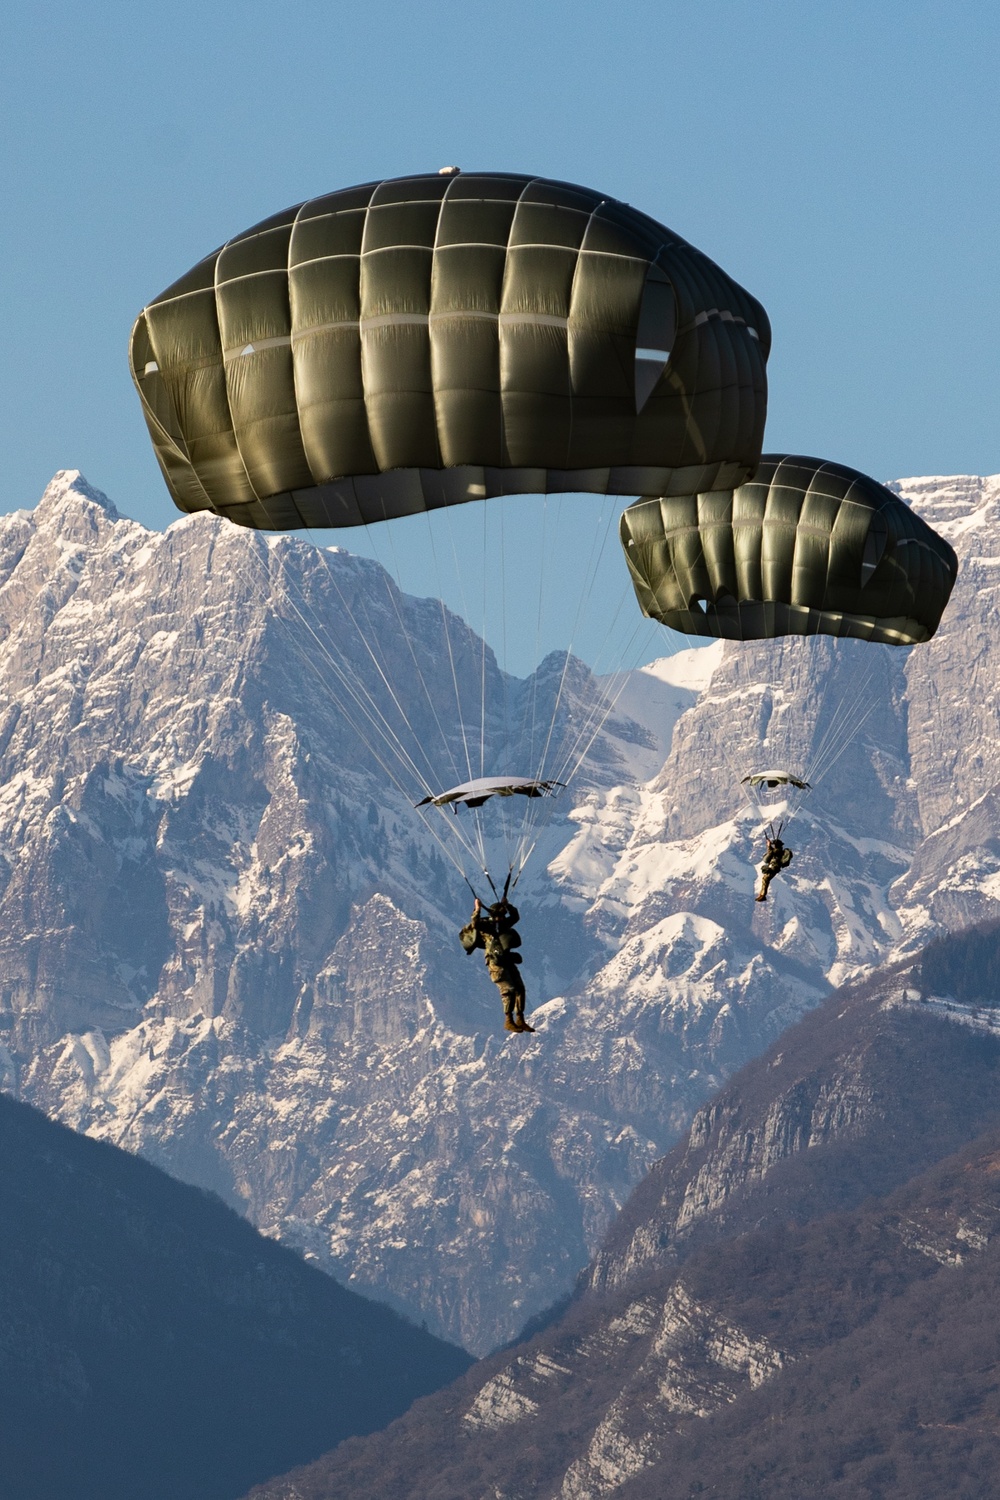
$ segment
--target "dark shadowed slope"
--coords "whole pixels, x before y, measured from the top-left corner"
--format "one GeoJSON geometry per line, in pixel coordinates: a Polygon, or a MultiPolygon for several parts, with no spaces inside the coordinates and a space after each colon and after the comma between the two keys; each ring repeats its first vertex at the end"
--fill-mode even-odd
{"type": "MultiPolygon", "coordinates": [[[[986,1497],[1000,1461],[1000,1328],[993,1314],[1000,1292],[1000,1045],[990,1012],[923,991],[919,960],[837,993],[739,1074],[697,1117],[687,1140],[653,1169],[613,1227],[581,1293],[564,1316],[529,1342],[485,1360],[448,1389],[422,1401],[378,1438],[352,1440],[327,1457],[255,1492],[264,1500],[540,1500],[687,1500],[687,1496],[771,1497],[986,1497]]],[[[968,935],[970,962],[984,942],[981,932],[968,935]]]]}
{"type": "MultiPolygon", "coordinates": [[[[832,1500],[988,1500],[995,1495],[1000,1449],[1000,1328],[995,1315],[1000,1289],[1000,1131],[993,1130],[886,1199],[851,1214],[834,1215],[800,1229],[752,1234],[693,1260],[682,1280],[694,1299],[724,1307],[783,1355],[768,1377],[700,1420],[677,1423],[677,1431],[661,1443],[656,1460],[618,1490],[618,1500],[721,1496],[757,1500],[799,1500],[806,1495],[832,1500]]],[[[712,1376],[711,1360],[701,1359],[701,1373],[712,1376]]]]}
{"type": "Polygon", "coordinates": [[[177,1182],[137,1158],[74,1133],[20,1103],[0,1095],[0,1493],[23,1500],[230,1500],[253,1482],[318,1454],[348,1435],[382,1427],[420,1395],[458,1375],[470,1362],[465,1354],[410,1325],[387,1309],[353,1294],[255,1230],[213,1196],[177,1182]]]}
{"type": "MultiPolygon", "coordinates": [[[[927,997],[919,962],[886,969],[865,984],[846,987],[783,1036],[696,1115],[687,1139],[653,1167],[613,1225],[588,1274],[591,1286],[604,1289],[629,1285],[651,1264],[684,1260],[696,1246],[768,1224],[805,1220],[859,1204],[868,1195],[883,1195],[960,1146],[999,1117],[996,1068],[998,1039],[985,1027],[976,1026],[972,1007],[955,1006],[954,1019],[927,997]]],[[[949,938],[948,951],[954,955],[965,947],[978,956],[981,930],[949,938]]]]}

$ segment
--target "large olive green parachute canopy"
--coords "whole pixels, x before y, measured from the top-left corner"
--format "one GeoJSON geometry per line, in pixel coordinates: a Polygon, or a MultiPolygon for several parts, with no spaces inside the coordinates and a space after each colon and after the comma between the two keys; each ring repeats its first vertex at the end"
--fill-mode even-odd
{"type": "Polygon", "coordinates": [[[928,640],[937,628],[958,570],[954,550],[891,491],[847,466],[804,457],[765,454],[753,479],[733,489],[718,487],[689,495],[643,500],[624,510],[620,536],[643,613],[682,633],[742,640],[820,633],[906,646],[928,640]]]}
{"type": "Polygon", "coordinates": [[[270,529],[361,524],[502,493],[572,492],[685,495],[737,485],[755,469],[762,443],[770,330],[763,307],[705,256],[665,227],[629,206],[584,188],[527,176],[449,172],[366,184],[310,201],[265,220],[206,258],[144,309],[133,328],[130,362],[159,461],[175,503],[184,511],[213,510],[243,524],[270,529]]]}

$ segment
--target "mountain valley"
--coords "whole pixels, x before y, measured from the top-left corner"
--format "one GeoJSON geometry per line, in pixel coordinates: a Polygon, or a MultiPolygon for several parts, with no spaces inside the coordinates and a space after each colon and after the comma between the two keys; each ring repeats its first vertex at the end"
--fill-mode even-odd
{"type": "MultiPolygon", "coordinates": [[[[350,612],[364,605],[379,659],[386,660],[403,616],[432,699],[485,664],[487,732],[524,685],[506,679],[472,632],[435,603],[401,595],[378,564],[290,537],[265,539],[204,515],[182,519],[160,535],[126,519],[70,470],[56,476],[37,508],[0,519],[0,919],[2,1087],[77,1129],[141,1154],[186,1181],[208,1188],[317,1265],[481,1356],[569,1291],[636,1185],[728,1078],[839,985],[912,958],[934,936],[1000,914],[1000,674],[989,646],[1000,545],[1000,479],[920,479],[896,486],[961,553],[955,598],[934,641],[910,652],[816,639],[739,652],[716,645],[682,652],[634,675],[550,822],[518,894],[534,1038],[505,1038],[490,981],[455,941],[471,898],[393,781],[337,708],[295,611],[351,650],[350,612]],[[791,827],[796,859],[763,908],[751,901],[760,825],[738,790],[740,767],[826,744],[841,751],[791,827]],[[864,721],[852,742],[840,732],[844,704],[859,703],[864,721]]],[[[440,732],[406,673],[395,686],[427,744],[440,732]]],[[[584,665],[574,664],[563,711],[570,721],[593,691],[584,665]]],[[[562,666],[546,661],[529,692],[554,702],[562,666]]]]}

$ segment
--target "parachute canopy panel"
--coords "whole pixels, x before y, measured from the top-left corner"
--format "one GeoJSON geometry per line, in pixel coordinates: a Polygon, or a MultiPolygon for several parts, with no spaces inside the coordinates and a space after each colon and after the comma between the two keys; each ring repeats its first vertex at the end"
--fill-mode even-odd
{"type": "Polygon", "coordinates": [[[958,571],[954,550],[894,493],[859,472],[839,464],[790,455],[764,455],[753,479],[736,487],[640,501],[624,510],[619,533],[642,612],[681,633],[740,640],[821,633],[905,646],[927,641],[937,629],[958,571]]]}
{"type": "Polygon", "coordinates": [[[740,484],[756,466],[762,443],[770,330],[763,306],[692,245],[630,206],[581,187],[527,176],[461,172],[381,181],[316,198],[266,220],[215,251],[143,309],[133,329],[129,359],[157,456],[174,501],[182,511],[210,509],[242,524],[266,529],[359,525],[496,495],[547,492],[683,495],[740,484]]]}
{"type": "Polygon", "coordinates": [[[493,796],[508,797],[520,795],[530,798],[537,798],[554,794],[564,783],[552,780],[543,780],[527,777],[486,777],[473,780],[436,795],[428,795],[414,805],[418,807],[430,805],[440,806],[463,804],[476,809],[493,796]]]}

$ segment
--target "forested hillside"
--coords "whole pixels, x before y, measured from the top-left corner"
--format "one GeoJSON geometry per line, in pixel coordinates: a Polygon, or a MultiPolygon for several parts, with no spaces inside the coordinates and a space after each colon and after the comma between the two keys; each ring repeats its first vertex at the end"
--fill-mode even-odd
{"type": "MultiPolygon", "coordinates": [[[[744,1500],[869,1497],[885,1500],[979,1500],[992,1495],[1000,1452],[1000,1329],[992,1313],[1000,1288],[1000,1034],[980,1009],[920,988],[920,957],[837,992],[737,1075],[696,1117],[688,1138],[650,1172],[615,1223],[570,1308],[533,1339],[484,1361],[448,1389],[428,1398],[377,1438],[352,1440],[319,1462],[253,1492],[257,1500],[466,1500],[470,1495],[498,1500],[680,1500],[708,1495],[744,1500]]],[[[972,931],[964,942],[967,966],[977,961],[984,934],[972,931]]]]}
{"type": "Polygon", "coordinates": [[[347,1435],[382,1427],[418,1396],[451,1379],[469,1365],[468,1356],[338,1285],[285,1248],[263,1237],[214,1196],[175,1181],[136,1157],[73,1133],[25,1105],[0,1096],[0,1493],[13,1500],[231,1500],[252,1482],[323,1451],[347,1435]]]}

